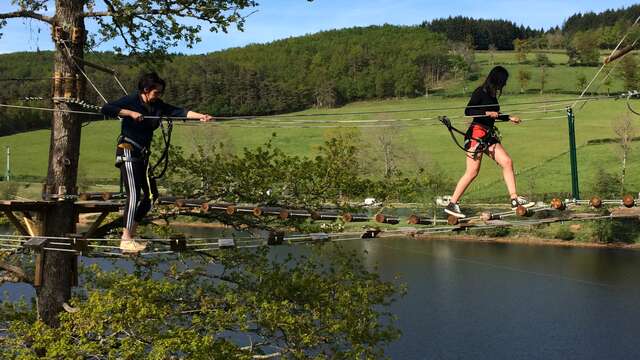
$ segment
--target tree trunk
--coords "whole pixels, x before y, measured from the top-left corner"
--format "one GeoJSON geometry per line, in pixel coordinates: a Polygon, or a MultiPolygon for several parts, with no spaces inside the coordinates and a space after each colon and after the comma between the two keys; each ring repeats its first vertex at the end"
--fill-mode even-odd
{"type": "MultiPolygon", "coordinates": [[[[48,173],[44,197],[48,194],[77,194],[76,186],[81,130],[81,121],[76,114],[54,112],[52,121],[48,173]]],[[[73,254],[65,252],[55,252],[47,251],[44,260],[44,269],[42,286],[37,289],[37,310],[40,319],[50,326],[58,327],[58,314],[63,311],[63,303],[69,300],[71,295],[73,264],[76,260],[73,254]]],[[[66,45],[74,56],[83,58],[84,36],[83,0],[56,0],[55,25],[62,28],[62,38],[66,41],[66,45]],[[75,27],[75,34],[83,34],[78,38],[73,36],[75,27]]],[[[79,77],[79,72],[70,58],[64,45],[58,43],[56,47],[54,73],[63,75],[64,92],[63,97],[84,98],[84,79],[79,77]]],[[[75,231],[76,215],[73,201],[59,201],[45,216],[42,228],[46,236],[64,236],[75,231]]],[[[68,102],[54,101],[54,108],[61,110],[73,110],[68,102]]],[[[54,90],[54,98],[62,95],[54,90]]]]}

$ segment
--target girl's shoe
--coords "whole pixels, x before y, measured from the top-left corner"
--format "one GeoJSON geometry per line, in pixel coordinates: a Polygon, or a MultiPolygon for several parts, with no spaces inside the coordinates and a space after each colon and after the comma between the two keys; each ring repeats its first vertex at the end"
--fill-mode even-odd
{"type": "Polygon", "coordinates": [[[461,212],[459,205],[456,203],[449,202],[449,204],[445,207],[444,212],[450,215],[454,216],[458,218],[465,218],[466,216],[465,214],[461,212]]]}
{"type": "Polygon", "coordinates": [[[518,197],[511,199],[511,208],[512,210],[516,210],[518,206],[522,206],[526,208],[534,207],[535,203],[536,202],[532,202],[521,196],[518,196],[518,197]]]}

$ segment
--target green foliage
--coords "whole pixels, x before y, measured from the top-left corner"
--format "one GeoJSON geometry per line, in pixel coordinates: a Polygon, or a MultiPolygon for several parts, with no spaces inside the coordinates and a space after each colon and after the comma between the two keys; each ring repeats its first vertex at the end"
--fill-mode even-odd
{"type": "MultiPolygon", "coordinates": [[[[226,31],[234,24],[242,31],[246,14],[243,12],[258,5],[254,0],[198,0],[182,1],[180,6],[168,6],[164,0],[113,0],[108,2],[110,16],[106,18],[99,16],[94,18],[100,27],[98,34],[91,38],[91,43],[100,43],[118,38],[123,40],[124,48],[116,45],[115,50],[120,53],[124,52],[137,56],[143,55],[146,60],[156,61],[164,57],[169,48],[177,46],[180,42],[184,42],[189,48],[201,40],[199,34],[202,29],[202,25],[206,24],[211,32],[226,31]],[[201,22],[189,21],[189,18],[197,19],[201,22]]],[[[90,10],[95,10],[95,0],[88,0],[85,6],[90,10]]]]}
{"type": "Polygon", "coordinates": [[[523,39],[514,39],[513,42],[514,51],[516,52],[516,58],[519,63],[525,63],[527,60],[527,55],[530,50],[530,45],[528,41],[523,39]]]}
{"type": "Polygon", "coordinates": [[[449,40],[457,42],[468,42],[469,38],[471,44],[475,49],[482,50],[487,50],[492,43],[498,50],[514,50],[513,43],[515,39],[531,38],[542,34],[542,32],[528,27],[518,26],[514,22],[502,20],[476,19],[460,16],[446,18],[436,19],[429,22],[425,22],[421,25],[431,31],[445,34],[449,40]]]}
{"type": "Polygon", "coordinates": [[[583,73],[579,73],[576,78],[576,88],[578,92],[581,92],[586,86],[588,81],[586,77],[583,73]]]}
{"type": "MultiPolygon", "coordinates": [[[[290,112],[312,107],[331,107],[358,100],[391,97],[414,97],[424,95],[428,86],[435,86],[451,77],[452,57],[444,37],[417,27],[385,25],[329,31],[257,45],[194,56],[174,55],[158,72],[166,76],[168,82],[165,97],[168,102],[216,115],[251,115],[290,112]],[[430,84],[424,80],[429,77],[435,80],[430,84]]],[[[2,81],[1,103],[16,103],[20,98],[38,96],[46,98],[50,91],[52,52],[41,52],[36,54],[20,53],[3,55],[0,64],[0,78],[30,78],[43,79],[36,81],[2,81]]],[[[139,62],[136,57],[124,57],[109,52],[101,53],[86,53],[87,60],[115,69],[127,90],[135,89],[137,79],[141,72],[149,70],[148,66],[139,62]]],[[[50,113],[0,109],[0,134],[8,134],[48,126],[50,113]]],[[[87,69],[88,74],[107,99],[113,100],[123,96],[122,91],[110,75],[93,69],[87,69]]],[[[100,104],[101,100],[94,91],[87,91],[87,103],[100,104]]],[[[43,102],[31,102],[27,105],[48,106],[43,102]]],[[[140,32],[156,28],[140,27],[140,32]]]]}
{"type": "Polygon", "coordinates": [[[531,72],[521,69],[518,73],[518,81],[519,79],[521,89],[520,90],[521,93],[525,92],[529,82],[531,79],[531,72]]]}
{"type": "Polygon", "coordinates": [[[536,53],[534,64],[539,67],[551,67],[554,65],[552,61],[549,58],[547,54],[543,53],[536,53]]]}
{"type": "Polygon", "coordinates": [[[618,76],[623,79],[624,85],[625,90],[633,90],[637,89],[640,84],[640,75],[638,72],[638,62],[636,56],[630,54],[617,61],[620,61],[620,66],[618,72],[618,76]]]}
{"type": "Polygon", "coordinates": [[[599,59],[598,36],[595,31],[589,31],[585,32],[581,32],[574,35],[572,42],[573,47],[574,47],[577,54],[577,58],[582,65],[593,65],[598,63],[599,59]]]}
{"type": "Polygon", "coordinates": [[[556,230],[554,235],[554,238],[564,240],[573,240],[575,236],[573,232],[571,230],[568,225],[560,225],[556,230]]]}
{"type": "Polygon", "coordinates": [[[365,268],[359,256],[336,246],[318,248],[313,256],[271,260],[266,248],[251,252],[244,250],[210,254],[217,267],[212,268],[207,257],[189,257],[186,261],[169,261],[160,266],[149,264],[131,274],[120,271],[105,271],[94,265],[83,273],[83,288],[72,301],[78,312],[60,314],[60,328],[52,329],[30,316],[9,318],[9,333],[0,349],[0,358],[31,359],[38,353],[49,359],[111,358],[148,359],[186,358],[193,359],[249,359],[256,355],[279,352],[283,358],[305,359],[310,358],[381,358],[385,345],[399,336],[392,315],[384,310],[402,291],[401,287],[381,280],[365,268]]]}
{"type": "Polygon", "coordinates": [[[596,195],[603,199],[611,199],[620,198],[621,194],[621,181],[620,177],[610,172],[606,171],[602,168],[598,168],[594,175],[594,180],[592,188],[592,192],[596,195]]]}
{"type": "Polygon", "coordinates": [[[479,236],[491,237],[492,238],[505,237],[510,235],[512,230],[508,227],[504,226],[499,226],[493,228],[478,230],[473,230],[473,233],[479,236]]]}
{"type": "MultiPolygon", "coordinates": [[[[597,14],[593,12],[578,13],[569,17],[564,23],[562,29],[565,34],[573,34],[582,31],[602,29],[608,27],[622,28],[626,31],[631,23],[640,15],[640,5],[633,5],[628,7],[623,7],[619,9],[609,9],[597,14]]],[[[614,48],[615,44],[612,47],[610,43],[605,44],[607,48],[614,48]]],[[[617,42],[622,37],[622,33],[620,36],[616,36],[617,42]]]]}
{"type": "Polygon", "coordinates": [[[611,243],[615,242],[632,243],[637,241],[640,234],[640,221],[637,219],[605,219],[601,220],[597,220],[590,223],[592,240],[604,243],[611,243]]]}
{"type": "Polygon", "coordinates": [[[376,180],[372,179],[364,173],[359,161],[358,148],[354,145],[355,139],[353,134],[346,133],[328,139],[318,149],[318,154],[312,159],[289,155],[273,145],[275,135],[264,144],[252,150],[245,148],[241,154],[225,154],[219,144],[206,149],[200,147],[197,153],[185,158],[179,150],[172,152],[173,167],[167,183],[174,194],[187,197],[201,196],[233,202],[247,203],[274,204],[290,206],[319,207],[328,203],[343,205],[356,199],[372,196],[379,200],[401,199],[405,201],[422,200],[431,196],[450,185],[450,181],[439,171],[434,171],[429,177],[423,169],[419,169],[415,177],[405,177],[398,173],[394,177],[376,180]]]}
{"type": "Polygon", "coordinates": [[[298,226],[298,228],[301,232],[308,233],[317,233],[321,232],[328,233],[336,233],[344,231],[344,224],[341,220],[334,222],[320,222],[306,221],[298,226]]]}

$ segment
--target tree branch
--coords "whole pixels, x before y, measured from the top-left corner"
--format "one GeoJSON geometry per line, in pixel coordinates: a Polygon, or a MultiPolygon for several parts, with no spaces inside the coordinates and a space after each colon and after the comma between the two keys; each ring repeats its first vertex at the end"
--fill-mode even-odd
{"type": "MultiPolygon", "coordinates": [[[[113,11],[98,11],[94,12],[87,12],[82,15],[86,18],[109,17],[117,16],[120,15],[113,11]]],[[[131,16],[148,15],[171,15],[170,13],[155,9],[150,10],[130,13],[131,16]]]]}
{"type": "Polygon", "coordinates": [[[6,275],[0,278],[5,281],[12,282],[18,282],[33,283],[33,279],[21,268],[17,266],[13,265],[0,261],[0,269],[1,269],[12,274],[13,275],[6,275]]]}
{"type": "Polygon", "coordinates": [[[37,13],[33,11],[22,10],[18,11],[6,13],[0,13],[0,19],[19,18],[30,18],[48,23],[48,24],[53,25],[54,22],[53,17],[47,16],[37,13]]]}

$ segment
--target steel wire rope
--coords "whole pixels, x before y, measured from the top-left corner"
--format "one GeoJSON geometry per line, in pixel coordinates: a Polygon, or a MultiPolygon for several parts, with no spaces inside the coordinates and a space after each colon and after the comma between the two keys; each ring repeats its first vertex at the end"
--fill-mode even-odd
{"type": "MultiPolygon", "coordinates": [[[[251,128],[258,129],[256,128],[275,129],[313,129],[342,128],[404,128],[428,126],[441,126],[441,123],[437,122],[431,123],[422,123],[400,124],[374,124],[352,125],[286,125],[272,124],[274,125],[264,124],[247,125],[245,124],[211,124],[215,126],[231,128],[251,128]]],[[[553,119],[562,118],[566,118],[566,116],[562,116],[538,118],[522,118],[521,120],[524,122],[553,119]]],[[[482,116],[453,116],[449,119],[469,119],[475,117],[485,117],[484,115],[482,116]]],[[[178,123],[179,126],[201,126],[198,124],[182,123],[178,123]]],[[[556,110],[557,112],[562,110],[556,110]]]]}
{"type": "MultiPolygon", "coordinates": [[[[312,114],[288,114],[284,115],[250,116],[213,117],[216,119],[221,120],[263,119],[271,119],[316,116],[336,116],[357,115],[380,114],[425,111],[440,111],[464,109],[470,107],[485,107],[491,105],[474,105],[472,106],[463,106],[436,108],[408,109],[400,110],[369,111],[365,112],[330,113],[312,114]]],[[[574,99],[562,99],[539,101],[501,104],[501,106],[529,105],[542,104],[547,104],[572,101],[592,101],[619,98],[619,95],[610,95],[606,96],[585,97],[574,99]]],[[[105,116],[101,113],[95,112],[69,110],[15,105],[5,104],[0,104],[0,107],[38,110],[54,112],[60,112],[82,114],[88,115],[105,116]]],[[[190,121],[200,121],[200,119],[184,117],[150,116],[144,118],[190,121]]],[[[215,122],[207,122],[207,124],[215,122]]]]}
{"type": "MultiPolygon", "coordinates": [[[[602,219],[612,219],[618,217],[614,215],[604,215],[581,218],[556,219],[520,220],[511,221],[508,225],[494,225],[490,224],[482,225],[475,225],[471,227],[449,226],[439,226],[416,229],[415,234],[424,234],[439,233],[455,231],[470,231],[494,228],[505,226],[528,226],[560,221],[586,221],[602,219]]],[[[344,237],[349,233],[320,233],[326,236],[326,239],[316,240],[309,236],[296,236],[288,238],[291,240],[304,240],[302,241],[286,242],[290,245],[295,245],[308,243],[331,242],[365,239],[361,236],[355,237],[344,237]]],[[[256,238],[256,239],[235,245],[229,247],[238,248],[254,248],[264,246],[266,239],[262,239],[256,238]]],[[[210,247],[191,249],[188,251],[199,252],[204,252],[224,249],[226,247],[212,243],[210,247]]],[[[93,252],[89,255],[104,255],[129,258],[130,256],[125,254],[113,252],[93,252]]],[[[145,256],[160,254],[173,254],[177,251],[165,250],[161,251],[143,252],[138,255],[145,256]]],[[[44,250],[80,253],[77,250],[45,247],[44,250]]],[[[407,231],[398,229],[399,230],[380,231],[384,234],[392,234],[397,233],[399,236],[407,231]]],[[[20,250],[19,245],[9,246],[8,251],[20,250]]],[[[533,210],[537,212],[551,209],[548,207],[533,210]]],[[[120,249],[114,246],[109,248],[116,249],[120,249]]],[[[351,234],[362,234],[354,232],[351,234]]]]}
{"type": "Polygon", "coordinates": [[[106,105],[108,102],[101,92],[98,89],[93,82],[84,71],[81,66],[77,63],[73,57],[69,48],[64,40],[58,42],[63,45],[66,51],[67,58],[80,72],[90,84],[96,92],[104,102],[106,105]]]}
{"type": "MultiPolygon", "coordinates": [[[[303,123],[324,124],[352,124],[385,123],[390,123],[395,122],[400,123],[418,121],[437,120],[437,117],[429,117],[400,118],[394,119],[368,119],[346,120],[322,119],[306,119],[292,120],[278,121],[276,125],[291,125],[303,123]]],[[[565,111],[567,107],[557,105],[552,108],[538,109],[534,110],[522,109],[514,109],[508,112],[510,113],[525,114],[565,111]]],[[[244,120],[243,124],[231,123],[224,123],[217,124],[213,121],[210,125],[229,126],[224,124],[244,125],[249,126],[266,125],[274,122],[271,121],[252,120],[244,120]]],[[[487,115],[474,115],[470,116],[463,116],[469,118],[484,117],[487,115]]]]}
{"type": "Polygon", "coordinates": [[[376,114],[395,113],[410,112],[458,110],[460,109],[493,106],[499,106],[503,107],[507,106],[545,104],[550,103],[581,101],[591,101],[608,99],[618,97],[614,95],[602,95],[598,96],[576,98],[560,99],[540,101],[522,102],[498,104],[500,103],[493,104],[462,106],[458,106],[435,108],[400,109],[394,110],[372,111],[334,113],[302,114],[265,115],[243,116],[214,117],[214,118],[223,120],[246,119],[253,119],[257,118],[264,119],[273,119],[291,117],[333,116],[364,115],[376,114]]]}

